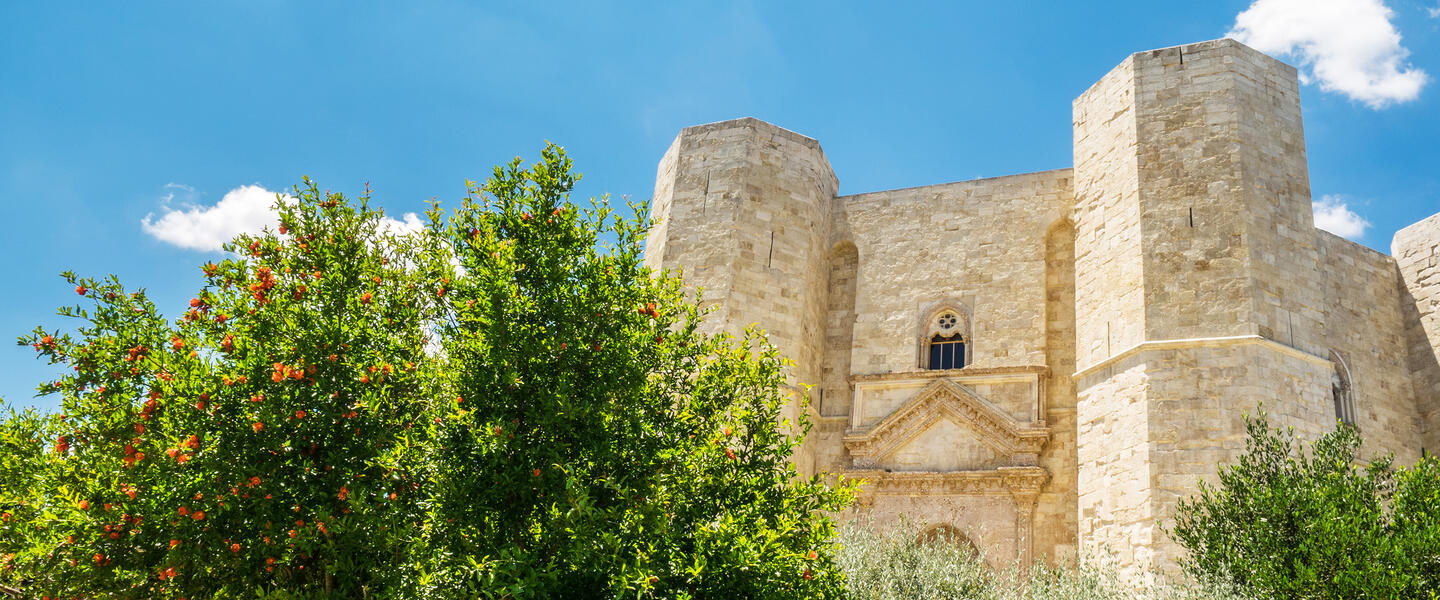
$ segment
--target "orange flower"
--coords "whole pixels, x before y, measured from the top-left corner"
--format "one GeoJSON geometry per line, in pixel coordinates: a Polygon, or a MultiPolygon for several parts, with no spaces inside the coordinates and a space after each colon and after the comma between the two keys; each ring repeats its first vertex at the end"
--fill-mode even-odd
{"type": "Polygon", "coordinates": [[[261,479],[257,476],[251,476],[248,481],[251,487],[257,486],[261,484],[261,479]]]}
{"type": "Polygon", "coordinates": [[[86,500],[81,500],[78,504],[79,509],[83,511],[87,511],[90,507],[90,503],[86,500]]]}
{"type": "Polygon", "coordinates": [[[348,490],[346,486],[342,486],[338,494],[338,499],[342,500],[346,500],[348,496],[348,490]]]}
{"type": "Polygon", "coordinates": [[[181,541],[177,539],[173,539],[169,541],[169,546],[172,550],[173,549],[181,545],[181,541]]]}
{"type": "Polygon", "coordinates": [[[232,552],[237,553],[241,550],[241,548],[240,544],[236,543],[232,543],[229,548],[232,552]]]}
{"type": "Polygon", "coordinates": [[[195,511],[191,516],[192,520],[200,521],[205,519],[205,515],[204,511],[195,511]]]}
{"type": "Polygon", "coordinates": [[[264,424],[260,422],[254,422],[251,427],[255,433],[259,433],[264,428],[264,424]]]}

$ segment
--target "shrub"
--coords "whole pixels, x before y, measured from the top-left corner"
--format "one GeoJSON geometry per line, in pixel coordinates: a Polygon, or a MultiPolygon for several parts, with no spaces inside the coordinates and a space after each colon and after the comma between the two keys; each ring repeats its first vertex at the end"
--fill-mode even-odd
{"type": "Polygon", "coordinates": [[[1156,584],[1126,581],[1106,562],[1087,557],[1069,557],[1055,566],[1039,561],[1026,572],[1011,560],[992,560],[993,567],[967,547],[944,538],[924,539],[914,524],[903,522],[886,527],[858,519],[844,526],[838,542],[837,561],[846,577],[848,597],[857,600],[960,599],[991,600],[1128,600],[1132,599],[1199,600],[1238,598],[1219,586],[1168,582],[1161,576],[1155,575],[1156,584]]]}
{"type": "Polygon", "coordinates": [[[1218,488],[1202,483],[1199,494],[1178,504],[1174,536],[1190,553],[1184,565],[1192,575],[1223,578],[1260,596],[1290,598],[1429,597],[1440,589],[1440,468],[1434,456],[1427,456],[1412,468],[1395,470],[1388,455],[1361,465],[1356,456],[1362,440],[1355,429],[1345,425],[1318,438],[1305,453],[1291,430],[1271,429],[1263,412],[1247,419],[1247,451],[1236,464],[1220,468],[1218,488]]]}

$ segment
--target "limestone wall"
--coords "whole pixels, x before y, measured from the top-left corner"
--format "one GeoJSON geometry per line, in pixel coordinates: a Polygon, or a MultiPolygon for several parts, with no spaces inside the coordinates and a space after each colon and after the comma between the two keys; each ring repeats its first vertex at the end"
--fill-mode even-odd
{"type": "Polygon", "coordinates": [[[1045,556],[1053,561],[1067,559],[1075,554],[1078,528],[1077,497],[1076,391],[1072,375],[1076,369],[1074,227],[1067,219],[1051,228],[1046,241],[1046,355],[1049,372],[1045,396],[1045,419],[1052,429],[1052,437],[1038,463],[1052,475],[1037,500],[1034,529],[1036,556],[1045,556]]]}
{"type": "Polygon", "coordinates": [[[957,299],[970,310],[973,328],[970,365],[981,367],[1045,365],[1045,234],[1070,203],[1070,170],[1059,170],[841,197],[836,200],[835,242],[853,242],[859,254],[851,369],[855,375],[921,370],[919,357],[920,319],[926,308],[944,299],[957,299]]]}
{"type": "Polygon", "coordinates": [[[795,366],[791,383],[817,385],[806,407],[816,423],[798,461],[802,470],[843,471],[875,478],[862,509],[883,522],[900,517],[959,526],[998,565],[1012,557],[1068,558],[1076,544],[1108,546],[1130,573],[1172,564],[1180,550],[1164,533],[1176,503],[1245,449],[1244,415],[1263,403],[1273,422],[1312,438],[1335,427],[1334,365],[1343,361],[1367,452],[1393,452],[1403,464],[1440,444],[1440,214],[1397,233],[1391,258],[1314,229],[1295,69],[1228,39],[1132,54],[1073,103],[1075,168],[838,197],[836,179],[816,141],[750,118],[684,129],[660,162],[645,261],[652,266],[683,267],[687,285],[704,287],[705,302],[719,304],[708,326],[733,332],[758,322],[795,366]],[[968,317],[970,361],[962,372],[925,371],[922,361],[926,313],[949,301],[968,317]],[[1011,451],[975,422],[915,400],[942,382],[982,401],[988,415],[1048,440],[1040,450],[1011,451]],[[893,425],[897,430],[884,452],[866,445],[893,425]]]}
{"type": "MultiPolygon", "coordinates": [[[[858,261],[853,307],[832,303],[832,322],[853,322],[851,347],[827,344],[827,352],[850,352],[848,359],[853,376],[921,371],[919,321],[927,308],[945,299],[960,301],[971,313],[973,359],[966,371],[979,373],[992,368],[1052,366],[1041,391],[1053,437],[1037,461],[1052,475],[1035,503],[1032,554],[1053,559],[1071,556],[1076,540],[1074,394],[1068,375],[1074,369],[1073,232],[1067,221],[1072,199],[1069,169],[865,194],[837,198],[832,233],[834,242],[855,248],[858,261]]],[[[989,468],[1001,464],[973,443],[974,435],[951,423],[939,423],[910,449],[879,465],[897,471],[989,468]]],[[[1035,390],[1028,384],[975,381],[972,389],[1015,419],[1026,423],[1036,420],[1035,390]]],[[[853,427],[866,427],[901,407],[925,382],[903,382],[870,389],[862,413],[852,415],[853,427]]],[[[907,515],[970,529],[985,524],[968,511],[950,512],[933,507],[907,515]]],[[[877,501],[877,516],[898,514],[924,503],[914,500],[877,501]]],[[[985,541],[1013,529],[1008,525],[986,533],[985,541]]],[[[936,496],[937,506],[962,505],[936,496]]],[[[839,463],[844,457],[839,450],[831,455],[839,463]]],[[[1011,553],[1014,541],[999,545],[1011,553]]],[[[832,410],[827,386],[827,413],[832,410]]]]}
{"type": "Polygon", "coordinates": [[[1137,250],[1141,239],[1134,79],[1135,59],[1127,59],[1074,101],[1074,210],[1075,241],[1077,364],[1083,368],[1144,340],[1144,280],[1142,254],[1137,250]]]}
{"type": "Polygon", "coordinates": [[[1176,339],[1257,334],[1323,355],[1317,332],[1322,316],[1296,71],[1292,67],[1227,39],[1137,54],[1134,69],[1140,140],[1137,149],[1142,218],[1146,339],[1176,339]]]}
{"type": "Polygon", "coordinates": [[[1416,407],[1410,368],[1404,305],[1396,263],[1391,257],[1326,232],[1317,230],[1325,291],[1325,339],[1348,372],[1358,428],[1365,439],[1364,456],[1392,452],[1399,464],[1412,464],[1418,459],[1421,446],[1421,419],[1416,407]]]}
{"type": "Polygon", "coordinates": [[[1409,350],[1409,370],[1414,386],[1422,432],[1421,445],[1432,453],[1440,451],[1440,311],[1436,311],[1440,304],[1440,215],[1435,215],[1403,229],[1396,233],[1392,241],[1392,254],[1397,263],[1402,282],[1400,290],[1405,317],[1406,339],[1409,350]]]}
{"type": "MultiPolygon", "coordinates": [[[[793,385],[819,383],[827,312],[829,209],[838,187],[836,179],[817,141],[751,118],[686,128],[681,132],[659,167],[652,213],[657,222],[646,249],[646,264],[683,269],[686,284],[703,290],[703,301],[719,305],[706,324],[711,328],[737,333],[753,323],[766,329],[771,343],[796,364],[789,378],[793,385]]],[[[796,461],[802,472],[813,471],[813,441],[796,461]]],[[[789,413],[792,417],[805,409],[797,404],[789,413]]],[[[797,403],[805,400],[796,393],[797,403]]]]}
{"type": "Polygon", "coordinates": [[[1279,421],[1312,436],[1333,423],[1328,359],[1318,356],[1323,309],[1294,69],[1232,41],[1220,40],[1135,54],[1076,101],[1076,268],[1078,351],[1077,399],[1079,528],[1083,542],[1110,546],[1128,571],[1140,572],[1150,564],[1170,565],[1179,551],[1162,534],[1177,499],[1195,491],[1198,480],[1243,450],[1244,430],[1239,416],[1263,402],[1279,421]]]}
{"type": "Polygon", "coordinates": [[[854,334],[858,262],[858,255],[854,244],[847,241],[835,245],[828,255],[828,303],[825,325],[825,339],[820,386],[821,400],[819,410],[822,416],[848,416],[851,402],[850,376],[854,334]]]}

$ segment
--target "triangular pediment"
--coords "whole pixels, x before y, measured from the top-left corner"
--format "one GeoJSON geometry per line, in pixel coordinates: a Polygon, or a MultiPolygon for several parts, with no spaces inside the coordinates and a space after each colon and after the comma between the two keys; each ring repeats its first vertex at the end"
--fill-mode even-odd
{"type": "Polygon", "coordinates": [[[874,467],[883,458],[894,453],[943,420],[958,424],[972,433],[977,440],[1014,465],[1033,464],[1050,436],[1050,429],[1021,423],[983,398],[970,388],[947,379],[940,379],[928,385],[898,409],[866,431],[846,436],[845,443],[857,466],[874,467]]]}
{"type": "Polygon", "coordinates": [[[999,453],[996,448],[983,442],[972,429],[951,419],[938,416],[923,431],[877,459],[877,466],[890,471],[956,471],[989,469],[1008,464],[1010,456],[999,453]]]}

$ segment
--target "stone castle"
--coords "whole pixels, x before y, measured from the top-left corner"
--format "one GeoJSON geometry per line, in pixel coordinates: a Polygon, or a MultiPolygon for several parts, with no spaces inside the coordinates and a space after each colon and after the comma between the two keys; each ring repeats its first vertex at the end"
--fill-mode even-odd
{"type": "Polygon", "coordinates": [[[794,363],[795,411],[807,411],[815,427],[795,460],[802,471],[839,473],[866,479],[859,509],[885,521],[901,515],[964,535],[993,564],[1070,556],[1077,548],[1108,547],[1125,571],[1169,564],[1183,551],[1164,533],[1176,503],[1245,449],[1242,415],[1263,404],[1272,422],[1311,437],[1349,421],[1367,438],[1365,452],[1391,452],[1403,464],[1440,445],[1440,272],[1440,214],[1396,233],[1390,257],[1314,228],[1296,69],[1229,39],[1132,54],[1073,102],[1074,168],[844,196],[817,141],[751,118],[685,128],[659,164],[645,261],[678,270],[714,304],[710,327],[735,331],[756,322],[794,363]]]}

